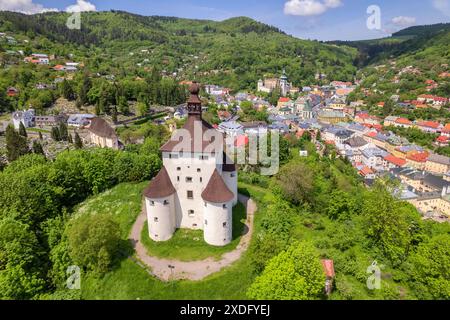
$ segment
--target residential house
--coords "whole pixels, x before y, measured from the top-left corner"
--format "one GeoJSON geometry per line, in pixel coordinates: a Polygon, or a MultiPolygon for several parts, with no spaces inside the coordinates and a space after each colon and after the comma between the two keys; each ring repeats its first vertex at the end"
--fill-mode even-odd
{"type": "Polygon", "coordinates": [[[384,157],[384,164],[385,170],[389,170],[395,168],[400,168],[405,167],[405,166],[407,162],[405,159],[403,159],[396,157],[391,154],[388,154],[388,155],[384,157]]]}
{"type": "Polygon", "coordinates": [[[407,166],[418,170],[425,170],[427,159],[429,157],[429,153],[425,151],[421,152],[419,152],[411,154],[406,157],[407,166]]]}
{"type": "Polygon", "coordinates": [[[266,122],[262,121],[254,121],[252,122],[241,122],[241,125],[243,130],[246,135],[256,135],[267,134],[267,132],[268,126],[266,122]]]}
{"type": "Polygon", "coordinates": [[[367,148],[361,151],[362,155],[362,163],[368,167],[377,171],[384,171],[384,157],[389,153],[379,148],[375,147],[373,148],[367,148]]]}
{"type": "Polygon", "coordinates": [[[18,95],[19,94],[19,90],[13,87],[9,87],[7,90],[7,96],[12,97],[14,97],[18,95]]]}
{"type": "Polygon", "coordinates": [[[34,124],[35,114],[35,110],[33,109],[28,109],[30,110],[22,111],[17,111],[12,114],[12,119],[14,127],[17,131],[20,127],[20,123],[22,123],[23,124],[25,128],[34,127],[35,123],[34,124]]]}
{"type": "Polygon", "coordinates": [[[439,174],[445,174],[450,171],[450,157],[444,156],[433,153],[431,154],[430,154],[426,161],[425,170],[432,173],[439,174]]]}
{"type": "Polygon", "coordinates": [[[74,114],[70,115],[67,121],[68,126],[75,127],[83,127],[89,125],[90,121],[94,118],[95,118],[95,115],[89,114],[74,114]]]}
{"type": "Polygon", "coordinates": [[[441,131],[443,127],[439,122],[433,121],[421,121],[416,124],[416,125],[421,131],[429,133],[436,133],[441,132],[441,131]]]}

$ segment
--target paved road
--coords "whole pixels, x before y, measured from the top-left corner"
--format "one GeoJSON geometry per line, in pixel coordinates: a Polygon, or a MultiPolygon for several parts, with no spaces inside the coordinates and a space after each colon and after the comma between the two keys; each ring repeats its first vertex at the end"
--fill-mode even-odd
{"type": "Polygon", "coordinates": [[[168,259],[162,259],[148,255],[147,251],[140,239],[142,229],[147,218],[144,206],[144,208],[134,224],[129,238],[132,242],[138,259],[150,269],[153,275],[164,281],[183,279],[192,280],[200,280],[210,275],[219,271],[223,268],[232,264],[241,258],[242,253],[248,249],[253,232],[253,228],[254,214],[257,208],[256,203],[251,199],[239,194],[239,201],[245,205],[247,212],[246,230],[235,250],[227,253],[223,254],[219,261],[212,258],[208,258],[204,260],[188,262],[168,259]],[[171,271],[169,265],[174,267],[171,271]]]}

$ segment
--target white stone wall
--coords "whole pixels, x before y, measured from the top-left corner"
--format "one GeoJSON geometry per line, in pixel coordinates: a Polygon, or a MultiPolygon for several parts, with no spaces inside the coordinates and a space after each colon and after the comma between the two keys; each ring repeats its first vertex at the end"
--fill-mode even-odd
{"type": "Polygon", "coordinates": [[[230,243],[232,239],[232,201],[226,203],[218,204],[207,202],[204,203],[204,239],[208,244],[216,246],[222,246],[226,245],[230,243]]]}
{"type": "Polygon", "coordinates": [[[145,198],[146,205],[147,217],[149,233],[150,238],[155,241],[165,241],[170,239],[175,231],[175,209],[174,196],[172,195],[166,198],[156,199],[151,199],[145,198]]]}
{"type": "MultiPolygon", "coordinates": [[[[203,207],[204,203],[201,194],[206,187],[213,172],[216,167],[219,171],[215,157],[209,155],[208,159],[200,160],[201,153],[189,154],[191,153],[182,153],[184,154],[163,152],[163,161],[173,185],[177,191],[175,198],[175,204],[176,228],[203,229],[203,207]],[[193,191],[193,199],[188,199],[187,192],[193,191]],[[169,158],[169,154],[172,154],[172,158],[169,158]],[[191,182],[186,178],[191,178],[191,182]]],[[[219,172],[221,174],[221,165],[219,172]]]]}

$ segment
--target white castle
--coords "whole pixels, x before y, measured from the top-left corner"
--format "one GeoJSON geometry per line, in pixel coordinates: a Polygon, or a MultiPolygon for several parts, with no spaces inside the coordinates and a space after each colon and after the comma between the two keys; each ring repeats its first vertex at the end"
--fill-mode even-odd
{"type": "Polygon", "coordinates": [[[202,119],[202,112],[201,101],[198,96],[200,86],[194,82],[189,89],[191,94],[187,103],[188,115],[186,123],[182,129],[175,131],[170,140],[161,147],[163,166],[161,170],[144,191],[149,233],[150,238],[155,241],[166,241],[172,237],[177,228],[200,229],[204,231],[204,239],[208,244],[216,246],[224,246],[232,241],[232,210],[237,201],[237,172],[236,167],[223,152],[223,142],[224,136],[202,119]]]}

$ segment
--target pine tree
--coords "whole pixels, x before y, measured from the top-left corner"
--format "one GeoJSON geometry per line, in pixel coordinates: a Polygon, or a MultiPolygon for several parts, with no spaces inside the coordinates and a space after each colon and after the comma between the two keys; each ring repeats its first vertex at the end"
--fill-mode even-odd
{"type": "Polygon", "coordinates": [[[52,139],[55,141],[59,141],[61,140],[60,136],[60,132],[58,128],[59,127],[52,127],[51,134],[52,139]]]}
{"type": "Polygon", "coordinates": [[[68,132],[67,125],[65,123],[61,122],[59,126],[59,136],[60,140],[65,141],[69,140],[68,139],[68,132]]]}
{"type": "Polygon", "coordinates": [[[112,120],[114,124],[116,124],[118,120],[117,115],[117,110],[115,106],[112,109],[112,120]]]}
{"type": "Polygon", "coordinates": [[[19,129],[19,133],[21,136],[26,138],[27,136],[27,132],[25,127],[23,123],[24,122],[20,122],[19,129]]]}
{"type": "Polygon", "coordinates": [[[82,141],[78,133],[76,131],[75,135],[74,144],[76,149],[80,149],[84,146],[83,145],[82,141]]]}
{"type": "Polygon", "coordinates": [[[41,140],[42,142],[43,138],[42,133],[39,131],[39,140],[41,140]]]}
{"type": "Polygon", "coordinates": [[[72,134],[69,133],[68,136],[68,143],[73,144],[73,141],[72,134]]]}
{"type": "Polygon", "coordinates": [[[65,78],[64,80],[61,84],[60,89],[60,93],[65,99],[69,100],[73,100],[74,96],[73,88],[72,87],[70,83],[65,78]]]}
{"type": "Polygon", "coordinates": [[[16,160],[21,156],[29,153],[28,143],[26,138],[17,133],[12,125],[9,125],[6,130],[6,141],[7,157],[10,162],[16,160]]]}
{"type": "Polygon", "coordinates": [[[36,140],[34,140],[33,143],[32,150],[33,148],[33,153],[38,154],[44,155],[45,157],[45,154],[42,146],[40,142],[36,140]]]}

